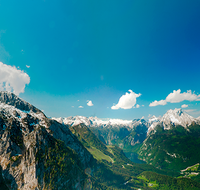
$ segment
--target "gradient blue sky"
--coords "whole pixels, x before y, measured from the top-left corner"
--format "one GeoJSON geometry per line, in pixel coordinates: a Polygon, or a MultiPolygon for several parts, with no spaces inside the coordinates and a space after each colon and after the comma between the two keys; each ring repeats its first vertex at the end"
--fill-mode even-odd
{"type": "Polygon", "coordinates": [[[30,78],[30,83],[26,85],[24,93],[20,93],[19,96],[44,111],[47,116],[56,117],[65,117],[77,115],[90,116],[96,116],[100,118],[112,118],[131,119],[144,117],[147,119],[149,114],[158,116],[163,114],[169,109],[179,108],[184,104],[188,105],[186,109],[192,115],[196,117],[200,115],[200,101],[182,101],[178,103],[171,103],[150,107],[149,104],[156,100],[163,100],[174,90],[180,89],[181,93],[190,90],[198,96],[200,92],[200,0],[170,0],[164,1],[156,0],[84,0],[30,0],[9,0],[0,2],[0,61],[7,65],[14,66],[28,74],[30,78]],[[121,96],[128,92],[129,89],[137,94],[142,93],[135,101],[141,107],[128,109],[111,110],[112,104],[117,104],[121,96]],[[87,106],[87,100],[92,100],[93,106],[87,106]]]}

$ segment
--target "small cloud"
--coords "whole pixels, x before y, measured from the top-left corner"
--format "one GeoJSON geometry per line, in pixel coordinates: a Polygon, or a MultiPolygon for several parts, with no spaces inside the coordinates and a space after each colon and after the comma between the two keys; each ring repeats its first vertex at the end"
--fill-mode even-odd
{"type": "Polygon", "coordinates": [[[83,106],[79,106],[78,108],[83,108],[83,106]]]}
{"type": "Polygon", "coordinates": [[[70,107],[74,108],[74,106],[72,106],[70,107]]]}
{"type": "Polygon", "coordinates": [[[26,85],[30,83],[30,78],[28,74],[27,74],[23,71],[19,69],[14,66],[7,65],[0,62],[0,90],[5,91],[7,91],[15,93],[17,95],[19,95],[19,93],[23,93],[26,85]]]}
{"type": "Polygon", "coordinates": [[[148,117],[151,117],[151,114],[149,114],[148,117]]]}
{"type": "Polygon", "coordinates": [[[144,107],[144,105],[141,106],[144,107]]]}
{"type": "Polygon", "coordinates": [[[183,110],[186,112],[196,118],[199,117],[200,117],[200,110],[194,109],[190,109],[186,110],[183,110]]]}
{"type": "Polygon", "coordinates": [[[77,101],[79,101],[78,99],[77,101]]]}
{"type": "Polygon", "coordinates": [[[30,68],[30,66],[28,65],[25,66],[28,68],[30,68]]]}
{"type": "Polygon", "coordinates": [[[180,89],[176,90],[178,91],[175,90],[167,96],[165,100],[156,101],[158,100],[156,100],[148,105],[151,107],[159,105],[165,105],[168,103],[166,102],[174,103],[178,103],[186,100],[191,101],[200,101],[200,95],[196,95],[195,92],[193,94],[191,90],[187,90],[187,92],[183,92],[182,94],[180,89]]]}
{"type": "Polygon", "coordinates": [[[91,100],[88,100],[87,106],[88,105],[89,106],[93,106],[93,104],[91,100]]]}
{"type": "Polygon", "coordinates": [[[144,119],[145,117],[143,115],[141,119],[144,119]]]}
{"type": "Polygon", "coordinates": [[[136,108],[139,108],[141,106],[138,104],[137,103],[136,108]]]}
{"type": "Polygon", "coordinates": [[[189,106],[185,104],[184,104],[180,107],[183,108],[187,108],[189,106]]]}
{"type": "Polygon", "coordinates": [[[140,94],[141,93],[137,94],[131,90],[127,90],[131,93],[126,93],[126,94],[121,96],[119,100],[117,105],[114,105],[110,108],[112,109],[116,109],[114,110],[119,109],[130,109],[134,107],[136,103],[136,98],[137,98],[142,95],[140,94]]]}
{"type": "Polygon", "coordinates": [[[162,100],[158,101],[156,100],[148,105],[151,107],[153,107],[159,105],[166,105],[167,104],[166,100],[162,100]]]}

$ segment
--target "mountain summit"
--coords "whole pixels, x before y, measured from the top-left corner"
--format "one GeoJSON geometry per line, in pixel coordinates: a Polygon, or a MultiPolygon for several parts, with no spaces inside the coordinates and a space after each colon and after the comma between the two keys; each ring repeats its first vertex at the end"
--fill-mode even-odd
{"type": "Polygon", "coordinates": [[[184,126],[182,127],[187,128],[192,122],[199,123],[199,120],[189,115],[181,109],[176,108],[173,110],[171,109],[166,112],[161,118],[161,119],[157,121],[152,123],[148,129],[148,134],[155,129],[155,127],[159,124],[163,126],[164,130],[168,130],[172,128],[171,127],[179,125],[184,126]]]}

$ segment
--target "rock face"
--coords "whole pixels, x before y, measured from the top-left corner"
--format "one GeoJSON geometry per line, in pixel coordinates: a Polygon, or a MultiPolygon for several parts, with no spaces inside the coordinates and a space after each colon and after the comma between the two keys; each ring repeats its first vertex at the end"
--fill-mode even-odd
{"type": "Polygon", "coordinates": [[[86,177],[84,170],[89,168],[92,169],[92,164],[94,160],[92,156],[83,146],[78,140],[76,136],[72,134],[68,127],[48,118],[38,109],[14,95],[15,94],[4,92],[0,92],[0,164],[2,168],[2,175],[4,182],[9,189],[14,190],[28,190],[51,189],[83,189],[86,177]]]}

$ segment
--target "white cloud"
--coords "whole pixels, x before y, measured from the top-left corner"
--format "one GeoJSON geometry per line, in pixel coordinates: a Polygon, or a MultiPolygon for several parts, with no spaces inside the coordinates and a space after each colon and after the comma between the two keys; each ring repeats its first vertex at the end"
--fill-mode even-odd
{"type": "Polygon", "coordinates": [[[27,75],[24,71],[17,69],[14,65],[13,67],[2,63],[1,61],[0,64],[0,90],[5,91],[9,91],[14,93],[17,95],[19,95],[19,93],[23,93],[25,88],[25,85],[30,83],[30,78],[28,74],[27,75]]]}
{"type": "Polygon", "coordinates": [[[155,100],[155,101],[149,104],[150,107],[160,105],[166,105],[168,101],[169,102],[172,103],[177,103],[181,102],[185,100],[192,101],[200,101],[200,95],[196,95],[196,94],[191,92],[191,90],[189,90],[186,92],[181,93],[181,91],[179,88],[177,91],[175,90],[167,96],[165,100],[161,100],[159,101],[155,100]]]}
{"type": "Polygon", "coordinates": [[[187,108],[189,106],[185,104],[184,104],[180,107],[183,108],[187,108]]]}
{"type": "Polygon", "coordinates": [[[30,68],[30,66],[28,65],[25,66],[28,68],[30,68]]]}
{"type": "Polygon", "coordinates": [[[74,108],[74,106],[72,106],[70,107],[74,108]]]}
{"type": "Polygon", "coordinates": [[[151,114],[149,114],[148,117],[151,117],[151,114]]]}
{"type": "Polygon", "coordinates": [[[87,106],[88,105],[89,106],[93,106],[93,104],[91,100],[88,100],[87,106]]]}
{"type": "Polygon", "coordinates": [[[143,115],[141,119],[144,119],[145,117],[143,115]]]}
{"type": "Polygon", "coordinates": [[[78,108],[83,108],[83,106],[79,106],[78,108]]]}
{"type": "Polygon", "coordinates": [[[188,113],[195,112],[197,110],[195,109],[186,109],[188,110],[183,110],[188,113]]]}
{"type": "Polygon", "coordinates": [[[79,101],[78,99],[77,101],[79,101]]]}
{"type": "Polygon", "coordinates": [[[138,104],[137,103],[136,108],[139,108],[141,106],[138,104]]]}
{"type": "Polygon", "coordinates": [[[127,109],[131,109],[136,103],[136,98],[142,95],[140,93],[138,94],[135,93],[131,90],[127,90],[131,93],[126,93],[126,94],[121,96],[117,105],[114,105],[110,108],[113,109],[120,109],[118,108],[127,109]]]}

